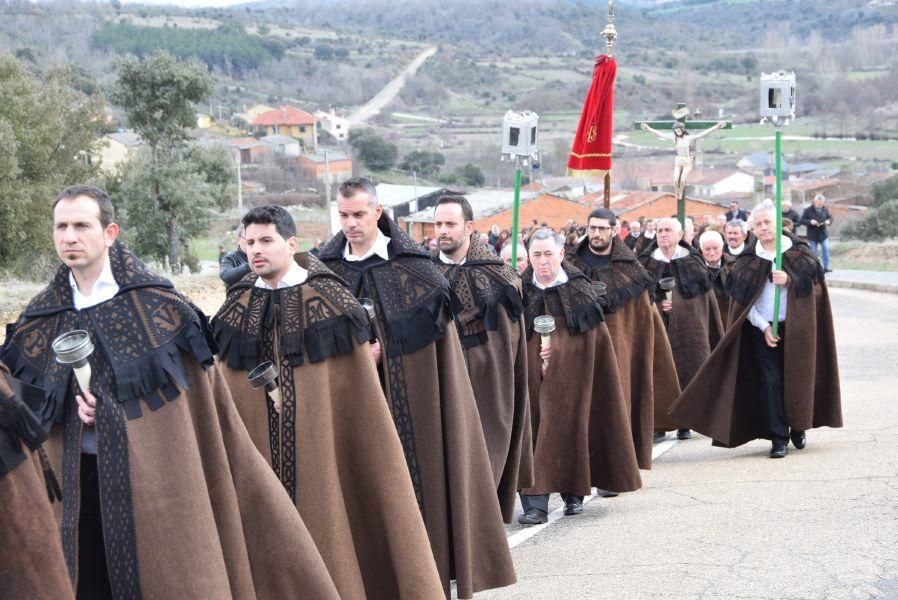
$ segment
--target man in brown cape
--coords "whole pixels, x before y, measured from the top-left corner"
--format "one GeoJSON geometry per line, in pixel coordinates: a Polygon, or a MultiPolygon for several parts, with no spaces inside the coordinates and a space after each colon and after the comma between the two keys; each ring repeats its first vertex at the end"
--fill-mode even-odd
{"type": "Polygon", "coordinates": [[[41,390],[10,377],[6,368],[0,363],[0,583],[0,600],[17,600],[29,598],[75,599],[74,591],[68,577],[58,530],[50,503],[58,499],[58,484],[39,445],[49,437],[34,411],[39,409],[43,399],[41,390]],[[39,463],[28,459],[35,452],[41,454],[39,463]],[[36,467],[40,463],[45,463],[43,470],[36,467]]]}
{"type": "Polygon", "coordinates": [[[649,292],[653,283],[652,278],[637,260],[632,251],[620,240],[616,230],[618,222],[616,215],[610,209],[598,208],[591,212],[587,220],[587,236],[566,258],[592,281],[604,283],[607,289],[600,299],[605,313],[605,322],[611,337],[618,364],[624,396],[629,400],[629,414],[638,463],[641,469],[651,469],[653,438],[656,411],[664,416],[680,392],[674,361],[664,324],[658,311],[654,309],[649,292]]]}
{"type": "Polygon", "coordinates": [[[564,263],[564,239],[549,229],[540,229],[531,236],[529,252],[530,266],[523,276],[526,327],[528,337],[528,371],[534,438],[534,485],[520,492],[525,513],[518,519],[521,524],[545,523],[547,519],[549,494],[561,491],[567,516],[582,513],[582,502],[593,486],[616,493],[637,490],[641,483],[628,413],[628,402],[622,390],[617,361],[598,297],[589,279],[569,263],[564,263]],[[534,334],[534,321],[539,316],[552,316],[556,325],[548,347],[544,347],[541,333],[534,334]]]}
{"type": "Polygon", "coordinates": [[[504,521],[511,524],[514,514],[517,490],[532,485],[532,443],[527,378],[527,357],[525,332],[522,317],[521,279],[517,272],[488,250],[474,233],[473,210],[464,196],[442,196],[434,207],[434,224],[439,250],[433,255],[436,265],[451,284],[453,310],[482,425],[504,521]]]}
{"type": "Polygon", "coordinates": [[[771,458],[784,457],[789,439],[798,450],[805,447],[807,429],[826,426],[842,427],[839,377],[831,310],[822,267],[808,246],[790,233],[782,233],[782,272],[773,268],[776,229],[774,204],[766,201],[754,209],[750,218],[757,241],[736,259],[728,280],[733,320],[726,335],[672,408],[674,419],[691,423],[696,430],[712,438],[717,446],[735,447],[757,438],[771,439],[771,458]],[[779,321],[779,335],[774,337],[772,327],[774,286],[784,287],[777,317],[779,321]]]}
{"type": "MultiPolygon", "coordinates": [[[[643,250],[638,259],[653,279],[653,292],[667,330],[681,390],[687,386],[723,335],[723,327],[710,275],[702,257],[695,248],[683,242],[683,232],[681,224],[675,218],[664,218],[658,222],[656,239],[643,250]],[[676,285],[671,291],[671,299],[667,299],[665,291],[659,285],[660,279],[673,276],[676,285]]],[[[678,428],[678,439],[688,439],[692,435],[685,422],[678,425],[669,419],[667,414],[656,411],[656,428],[662,438],[667,430],[678,428]]]]}
{"type": "Polygon", "coordinates": [[[475,592],[516,582],[480,421],[459,338],[451,314],[449,284],[434,266],[429,253],[402,231],[383,212],[373,182],[365,178],[353,178],[340,185],[337,204],[342,230],[320,251],[320,259],[347,283],[355,296],[373,301],[376,342],[370,349],[380,367],[383,388],[405,454],[406,462],[447,597],[450,580],[456,579],[458,598],[471,598],[475,592]]]}
{"type": "Polygon", "coordinates": [[[729,296],[726,290],[726,283],[735,258],[724,252],[725,243],[721,234],[714,230],[707,230],[700,235],[699,242],[699,248],[712,279],[713,287],[719,310],[724,330],[727,328],[729,308],[729,296]]]}
{"type": "Polygon", "coordinates": [[[44,389],[40,420],[53,424],[48,447],[50,461],[61,480],[62,503],[56,512],[68,574],[79,598],[286,598],[302,590],[310,598],[338,598],[337,590],[299,514],[252,443],[214,361],[200,316],[167,280],[158,277],[116,239],[118,231],[111,200],[103,190],[89,186],[75,186],[62,191],[53,206],[54,242],[62,263],[52,283],[29,303],[14,327],[10,328],[1,359],[15,377],[44,389]],[[51,343],[62,333],[85,330],[95,348],[87,359],[92,375],[84,387],[74,381],[72,367],[57,362],[51,343]]]}
{"type": "Polygon", "coordinates": [[[212,322],[223,374],[253,442],[275,471],[309,529],[344,600],[366,599],[438,598],[443,591],[399,443],[368,347],[371,331],[367,314],[338,278],[311,254],[295,255],[297,240],[294,219],[281,206],[254,207],[243,218],[248,259],[253,271],[229,288],[227,299],[212,322]],[[277,367],[279,395],[267,402],[264,389],[252,389],[246,375],[266,360],[277,367]]]}

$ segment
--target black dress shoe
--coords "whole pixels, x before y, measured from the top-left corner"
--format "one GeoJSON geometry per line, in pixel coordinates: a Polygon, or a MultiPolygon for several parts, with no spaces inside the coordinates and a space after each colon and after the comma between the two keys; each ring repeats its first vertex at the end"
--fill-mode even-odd
{"type": "Polygon", "coordinates": [[[771,459],[772,458],[782,458],[786,456],[787,450],[787,444],[785,441],[773,440],[772,447],[769,455],[771,459]]]}
{"type": "Polygon", "coordinates": [[[548,519],[546,511],[533,507],[529,507],[518,519],[518,523],[524,525],[531,525],[547,523],[548,519]]]}
{"type": "Polygon", "coordinates": [[[667,433],[663,431],[655,431],[653,434],[653,443],[656,443],[665,439],[667,435],[667,433]]]}
{"type": "Polygon", "coordinates": [[[805,448],[806,444],[806,436],[805,431],[800,431],[792,430],[790,433],[790,437],[792,442],[796,449],[801,449],[805,448]]]}
{"type": "Polygon", "coordinates": [[[582,503],[576,500],[571,500],[565,504],[564,514],[567,516],[578,515],[582,513],[583,509],[582,503]]]}
{"type": "Polygon", "coordinates": [[[693,436],[690,429],[678,429],[677,434],[677,438],[680,440],[684,440],[689,439],[693,436]]]}
{"type": "Polygon", "coordinates": [[[618,497],[619,493],[599,488],[596,488],[596,495],[603,498],[609,498],[618,497]]]}

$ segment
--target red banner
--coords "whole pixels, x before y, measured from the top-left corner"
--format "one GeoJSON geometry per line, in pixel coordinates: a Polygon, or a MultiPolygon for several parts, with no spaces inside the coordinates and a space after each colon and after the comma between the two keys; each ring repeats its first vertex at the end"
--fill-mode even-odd
{"type": "Polygon", "coordinates": [[[587,94],[569,159],[567,173],[574,176],[603,176],[610,172],[612,164],[613,104],[613,91],[617,68],[615,60],[611,57],[603,54],[596,59],[592,83],[587,94]]]}

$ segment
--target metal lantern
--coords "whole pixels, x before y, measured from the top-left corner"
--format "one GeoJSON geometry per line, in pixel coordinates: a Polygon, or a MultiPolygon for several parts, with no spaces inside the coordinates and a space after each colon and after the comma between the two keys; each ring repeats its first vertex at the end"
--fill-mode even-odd
{"type": "Polygon", "coordinates": [[[531,111],[517,112],[509,110],[503,118],[502,136],[502,159],[508,158],[513,161],[521,161],[524,165],[531,161],[538,161],[538,135],[537,126],[539,117],[537,113],[531,111]]]}
{"type": "Polygon", "coordinates": [[[795,118],[796,96],[796,82],[795,73],[782,70],[770,74],[762,73],[760,77],[760,114],[763,121],[770,120],[785,125],[795,118]]]}
{"type": "Polygon", "coordinates": [[[247,378],[252,388],[257,389],[264,388],[268,395],[273,401],[276,411],[280,412],[282,400],[278,384],[278,375],[277,370],[271,361],[266,361],[258,366],[248,373],[247,378]]]}
{"type": "Polygon", "coordinates": [[[659,280],[659,287],[665,292],[665,296],[667,300],[672,300],[672,292],[676,285],[676,279],[673,277],[664,277],[659,280]]]}
{"type": "Polygon", "coordinates": [[[541,347],[544,348],[550,344],[550,334],[556,329],[555,320],[551,315],[542,315],[534,318],[534,330],[541,335],[541,347]]]}
{"type": "Polygon", "coordinates": [[[58,363],[72,366],[78,383],[82,391],[88,391],[91,374],[91,368],[88,362],[88,358],[95,350],[87,330],[73,330],[62,334],[55,339],[51,345],[58,363]]]}

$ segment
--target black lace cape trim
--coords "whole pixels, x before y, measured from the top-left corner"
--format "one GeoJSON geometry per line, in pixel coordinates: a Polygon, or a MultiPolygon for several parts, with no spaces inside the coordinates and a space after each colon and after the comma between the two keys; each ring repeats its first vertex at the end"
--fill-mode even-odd
{"type": "Polygon", "coordinates": [[[250,371],[263,361],[262,345],[272,327],[278,326],[278,355],[291,366],[300,366],[307,360],[312,363],[351,353],[356,344],[366,342],[372,337],[370,322],[365,310],[348,291],[344,282],[312,255],[297,256],[297,261],[310,272],[304,284],[278,290],[271,290],[255,287],[257,275],[249,273],[228,289],[226,301],[212,321],[213,332],[220,356],[231,369],[250,371]],[[307,286],[313,288],[332,303],[334,307],[325,307],[318,303],[311,304],[304,302],[302,291],[307,286]],[[275,306],[279,306],[283,316],[279,324],[275,325],[275,306]]]}
{"type": "MultiPolygon", "coordinates": [[[[735,259],[726,282],[727,293],[740,304],[747,305],[753,303],[767,281],[773,266],[772,261],[758,257],[752,246],[735,259]]],[[[806,296],[812,292],[814,285],[824,282],[825,274],[822,266],[807,244],[788,232],[784,234],[792,241],[793,246],[783,253],[783,269],[789,277],[790,285],[798,296],[806,296]]]]}
{"type": "Polygon", "coordinates": [[[517,322],[524,311],[519,275],[486,248],[477,235],[472,235],[470,247],[464,265],[442,263],[436,251],[432,256],[437,269],[445,276],[451,285],[452,305],[463,347],[471,348],[488,342],[488,331],[496,331],[498,327],[500,310],[504,310],[512,322],[517,322]]]}
{"type": "Polygon", "coordinates": [[[0,357],[15,377],[44,390],[44,402],[39,414],[43,424],[64,422],[64,404],[73,374],[72,370],[56,362],[50,343],[61,333],[79,327],[88,329],[95,347],[91,362],[102,360],[108,362],[113,380],[106,387],[114,392],[116,401],[123,405],[129,420],[142,416],[141,398],[151,410],[156,410],[188,388],[189,384],[182,362],[181,351],[187,354],[206,367],[213,365],[213,350],[208,344],[211,334],[204,326],[205,319],[194,306],[175,290],[171,282],[155,275],[121,243],[116,242],[109,253],[113,276],[121,289],[113,299],[80,311],[74,309],[68,267],[61,266],[52,283],[31,301],[15,325],[7,327],[7,341],[0,357]]]}
{"type": "Polygon", "coordinates": [[[369,294],[377,306],[377,318],[383,329],[385,352],[388,357],[407,355],[429,346],[443,336],[446,324],[452,319],[450,285],[433,263],[429,253],[396,226],[384,213],[378,222],[379,229],[392,239],[389,244],[390,259],[358,262],[343,261],[343,250],[346,244],[345,236],[341,231],[319,252],[319,258],[340,277],[347,281],[354,294],[369,294]],[[367,289],[372,281],[374,289],[367,289]]]}
{"type": "Polygon", "coordinates": [[[601,300],[602,306],[608,312],[613,312],[623,306],[632,299],[637,298],[654,284],[653,278],[639,262],[636,256],[619,237],[615,236],[612,241],[611,262],[606,268],[592,268],[587,265],[578,257],[577,253],[588,244],[588,238],[584,240],[568,254],[567,259],[593,281],[602,281],[607,287],[605,296],[601,300]]]}
{"type": "Polygon", "coordinates": [[[681,296],[687,299],[702,295],[712,290],[713,286],[711,275],[704,262],[703,258],[696,249],[681,241],[679,245],[689,251],[688,256],[678,258],[666,263],[652,257],[652,253],[658,247],[656,239],[643,250],[638,259],[652,278],[653,286],[655,288],[669,266],[670,275],[676,279],[676,286],[681,296]]]}
{"type": "Polygon", "coordinates": [[[528,339],[533,334],[534,318],[547,312],[553,316],[564,318],[565,325],[572,335],[585,333],[604,322],[604,313],[598,297],[588,277],[568,261],[563,261],[562,268],[568,275],[569,279],[566,283],[543,290],[534,285],[532,266],[522,274],[525,311],[525,323],[528,339]]]}

